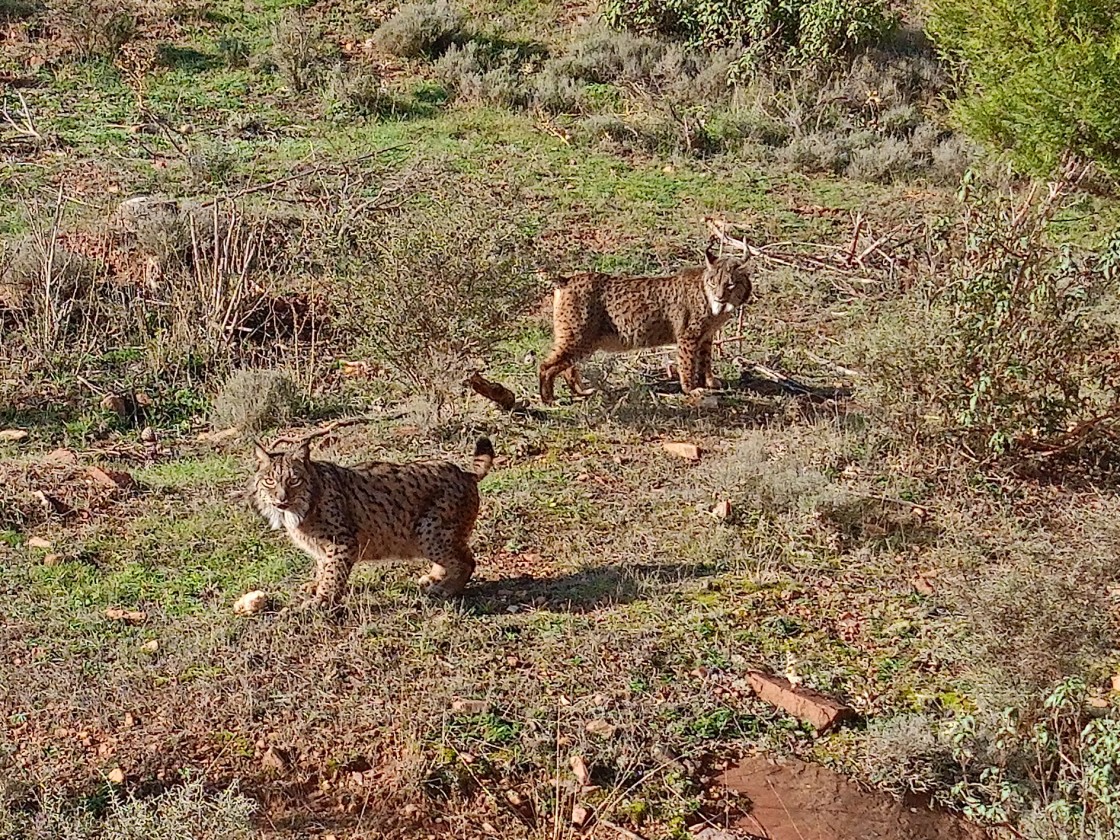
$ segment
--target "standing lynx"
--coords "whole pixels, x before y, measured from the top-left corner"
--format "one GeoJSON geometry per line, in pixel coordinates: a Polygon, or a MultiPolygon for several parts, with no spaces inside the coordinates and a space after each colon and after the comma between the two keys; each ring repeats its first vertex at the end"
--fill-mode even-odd
{"type": "Polygon", "coordinates": [[[480,438],[475,446],[473,472],[446,461],[420,461],[403,464],[371,462],[349,467],[311,459],[307,441],[286,453],[269,453],[257,443],[255,450],[258,467],[251,486],[257,508],[275,529],[284,528],[293,543],[316,561],[315,576],[309,587],[315,593],[304,607],[335,606],[341,601],[351,569],[356,562],[391,558],[427,558],[433,567],[421,580],[431,595],[450,596],[461,592],[475,569],[475,561],[467,543],[479,511],[478,483],[491,467],[495,453],[488,438],[480,438]]]}
{"type": "Polygon", "coordinates": [[[540,392],[543,403],[554,400],[554,379],[561,374],[575,395],[587,396],[575,364],[598,350],[621,351],[674,344],[678,345],[680,385],[686,394],[703,387],[719,387],[711,372],[712,343],[716,333],[738,307],[745,303],[753,290],[745,262],[731,257],[717,257],[710,248],[705,252],[706,264],[667,277],[615,277],[597,273],[578,274],[564,281],[554,290],[554,347],[540,368],[540,392]]]}

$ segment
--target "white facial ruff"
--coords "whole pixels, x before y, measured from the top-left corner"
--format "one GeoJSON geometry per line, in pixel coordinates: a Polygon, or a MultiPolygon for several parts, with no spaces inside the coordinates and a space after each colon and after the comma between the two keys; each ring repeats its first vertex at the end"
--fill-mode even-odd
{"type": "Polygon", "coordinates": [[[268,506],[262,506],[262,512],[273,530],[277,530],[284,528],[291,530],[298,528],[302,520],[298,514],[289,510],[282,510],[270,505],[268,506]]]}

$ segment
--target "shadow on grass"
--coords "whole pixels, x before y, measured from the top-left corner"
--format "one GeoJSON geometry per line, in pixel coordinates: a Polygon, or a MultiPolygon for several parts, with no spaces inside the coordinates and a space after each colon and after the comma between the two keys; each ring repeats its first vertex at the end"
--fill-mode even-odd
{"type": "Polygon", "coordinates": [[[710,576],[718,572],[714,564],[689,563],[671,564],[652,565],[610,565],[593,568],[560,577],[539,577],[529,574],[489,581],[476,581],[469,584],[463,595],[463,610],[473,615],[491,615],[526,609],[533,609],[561,613],[587,613],[619,604],[626,604],[642,600],[650,595],[664,591],[664,584],[684,581],[710,576]]]}

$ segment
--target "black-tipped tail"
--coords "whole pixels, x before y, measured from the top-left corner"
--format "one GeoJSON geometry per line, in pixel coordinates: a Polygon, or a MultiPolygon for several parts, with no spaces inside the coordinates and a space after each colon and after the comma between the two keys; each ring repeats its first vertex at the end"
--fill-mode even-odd
{"type": "Polygon", "coordinates": [[[473,463],[475,475],[480,479],[486,476],[491,469],[495,455],[495,451],[490,440],[486,437],[480,437],[475,446],[473,463]]]}

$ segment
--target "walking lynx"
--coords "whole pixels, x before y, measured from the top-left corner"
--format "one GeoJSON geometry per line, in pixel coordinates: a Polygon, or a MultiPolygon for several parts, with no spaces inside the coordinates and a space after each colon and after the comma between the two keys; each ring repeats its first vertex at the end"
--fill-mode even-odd
{"type": "Polygon", "coordinates": [[[751,295],[752,286],[747,265],[740,259],[716,256],[710,248],[705,253],[705,266],[686,269],[675,275],[662,277],[617,277],[596,273],[579,274],[562,281],[554,291],[554,347],[540,367],[539,385],[542,401],[549,404],[554,398],[554,379],[562,375],[574,395],[586,396],[593,392],[584,388],[575,364],[600,349],[614,352],[674,344],[678,345],[680,385],[686,394],[703,387],[720,387],[711,372],[712,343],[718,330],[751,295]]]}
{"type": "Polygon", "coordinates": [[[432,563],[431,570],[419,580],[431,595],[449,596],[461,593],[476,566],[468,541],[480,508],[478,482],[490,471],[495,451],[485,436],[475,445],[473,471],[467,471],[452,462],[434,460],[405,463],[370,462],[350,467],[311,459],[307,441],[284,453],[268,452],[257,443],[255,450],[258,466],[251,486],[256,506],[274,529],[284,528],[293,544],[315,560],[315,575],[308,589],[315,593],[304,607],[332,607],[341,602],[350,572],[355,562],[424,557],[432,563]]]}

